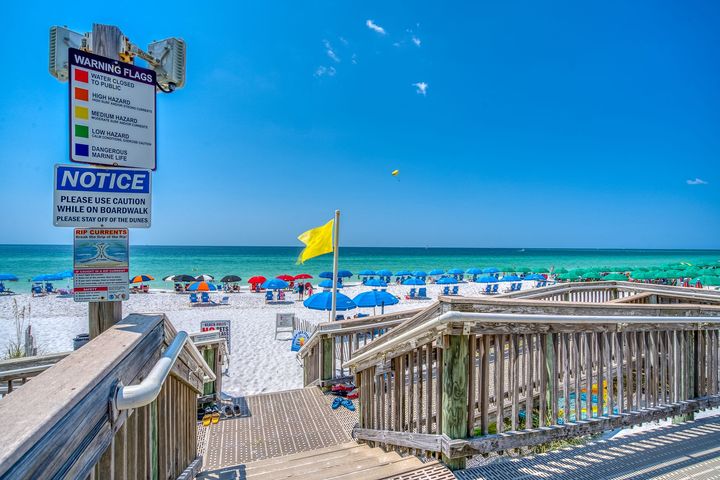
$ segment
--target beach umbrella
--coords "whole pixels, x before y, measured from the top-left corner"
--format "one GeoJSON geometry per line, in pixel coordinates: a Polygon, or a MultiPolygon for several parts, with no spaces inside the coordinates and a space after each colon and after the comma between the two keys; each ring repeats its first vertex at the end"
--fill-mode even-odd
{"type": "Polygon", "coordinates": [[[498,282],[498,278],[491,276],[482,276],[484,277],[480,277],[475,281],[478,283],[494,283],[498,282]]]}
{"type": "Polygon", "coordinates": [[[358,276],[372,276],[376,275],[375,271],[371,270],[361,270],[358,274],[358,276]]]}
{"type": "Polygon", "coordinates": [[[384,269],[376,271],[376,274],[380,276],[392,276],[393,274],[390,270],[384,269]]]}
{"type": "Polygon", "coordinates": [[[529,273],[533,271],[528,267],[522,266],[524,267],[517,267],[515,271],[517,272],[524,273],[529,273]]]}
{"type": "Polygon", "coordinates": [[[200,282],[202,281],[207,282],[214,281],[214,277],[212,275],[206,274],[202,274],[196,277],[195,276],[195,280],[200,282]]]}
{"type": "Polygon", "coordinates": [[[276,278],[287,282],[294,281],[294,276],[288,275],[289,274],[284,274],[276,277],[276,278]]]}
{"type": "Polygon", "coordinates": [[[141,274],[133,277],[130,279],[129,283],[139,283],[153,281],[154,277],[145,274],[141,274]]]}
{"type": "MultiPolygon", "coordinates": [[[[347,278],[352,277],[352,272],[351,272],[347,270],[339,270],[338,273],[338,278],[347,278]]],[[[321,278],[332,279],[333,277],[333,272],[329,272],[325,271],[326,272],[321,272],[319,276],[321,278]]]]}
{"type": "Polygon", "coordinates": [[[554,269],[554,273],[557,274],[563,274],[568,272],[568,270],[566,268],[562,267],[557,267],[559,268],[554,269]]]}
{"type": "Polygon", "coordinates": [[[576,281],[580,279],[580,276],[578,275],[573,274],[569,272],[568,272],[557,275],[559,276],[556,277],[561,280],[565,280],[576,281]]]}
{"type": "Polygon", "coordinates": [[[546,268],[544,267],[534,268],[533,271],[535,273],[549,273],[549,270],[546,268]]]}
{"type": "Polygon", "coordinates": [[[276,278],[267,280],[261,284],[261,288],[265,289],[274,290],[279,290],[288,288],[288,283],[282,279],[276,278]]]}
{"type": "Polygon", "coordinates": [[[692,279],[691,283],[695,284],[699,281],[703,286],[720,286],[720,277],[714,276],[703,276],[692,279]]]}
{"type": "Polygon", "coordinates": [[[424,278],[428,276],[428,275],[426,272],[417,270],[419,271],[412,272],[415,277],[420,277],[424,278]]]}
{"type": "Polygon", "coordinates": [[[408,270],[401,270],[395,273],[396,276],[411,276],[412,274],[412,272],[408,270]]]}
{"type": "Polygon", "coordinates": [[[450,269],[447,273],[451,275],[461,275],[465,273],[463,269],[455,268],[454,269],[450,269]]]}
{"type": "Polygon", "coordinates": [[[478,275],[484,273],[483,269],[479,268],[470,268],[466,270],[466,273],[473,275],[478,275]]]}
{"type": "Polygon", "coordinates": [[[446,272],[444,270],[440,269],[432,269],[434,270],[430,270],[429,275],[442,275],[446,272]]]}
{"type": "Polygon", "coordinates": [[[372,307],[374,309],[378,306],[384,307],[389,305],[393,305],[399,303],[398,298],[384,290],[373,290],[365,292],[359,294],[353,298],[353,302],[359,307],[366,308],[372,307]]]}
{"type": "Polygon", "coordinates": [[[572,275],[576,277],[580,277],[584,274],[589,271],[588,269],[578,268],[570,270],[567,273],[572,275]]]}
{"type": "Polygon", "coordinates": [[[420,278],[416,277],[412,277],[407,279],[402,282],[402,285],[410,286],[425,285],[425,281],[420,278]]]}
{"type": "MultiPolygon", "coordinates": [[[[330,279],[325,279],[319,283],[319,287],[324,288],[328,288],[328,289],[332,288],[332,280],[330,279]]],[[[337,287],[338,289],[343,288],[343,285],[339,282],[338,281],[337,287]]]]}
{"type": "Polygon", "coordinates": [[[44,274],[33,277],[32,280],[34,282],[57,281],[64,279],[55,274],[44,274]]]}
{"type": "Polygon", "coordinates": [[[607,281],[627,281],[628,279],[626,276],[620,273],[612,273],[605,275],[602,279],[602,280],[607,281]]]}
{"type": "Polygon", "coordinates": [[[526,280],[534,280],[541,281],[545,280],[545,277],[542,275],[537,273],[533,273],[533,274],[528,275],[523,279],[526,280]]]}
{"type": "Polygon", "coordinates": [[[260,284],[266,281],[267,280],[266,277],[262,276],[252,276],[248,281],[249,284],[260,284]]]}
{"type": "Polygon", "coordinates": [[[182,274],[178,274],[176,275],[171,275],[164,278],[163,277],[163,281],[168,282],[191,282],[195,281],[195,278],[189,275],[182,274]]]}
{"type": "Polygon", "coordinates": [[[189,291],[201,291],[199,292],[215,291],[217,290],[216,286],[212,284],[205,281],[197,281],[189,285],[187,289],[189,291]]]}
{"type": "Polygon", "coordinates": [[[64,279],[69,278],[73,278],[74,274],[73,270],[64,270],[66,271],[58,272],[56,275],[64,279]]]}
{"type": "Polygon", "coordinates": [[[488,268],[483,268],[482,273],[489,273],[489,274],[501,272],[500,271],[497,267],[486,267],[488,268]]]}
{"type": "Polygon", "coordinates": [[[645,280],[650,278],[648,272],[640,270],[635,270],[637,271],[633,271],[629,274],[632,279],[641,280],[645,280]]]}
{"type": "Polygon", "coordinates": [[[582,280],[583,279],[588,280],[596,280],[602,278],[602,276],[599,272],[591,271],[581,275],[582,280]]]}
{"type": "Polygon", "coordinates": [[[333,272],[329,272],[326,271],[322,272],[319,275],[320,278],[332,279],[333,277],[333,272]]]}
{"type": "MultiPolygon", "coordinates": [[[[332,291],[324,291],[312,295],[305,300],[302,304],[307,308],[317,310],[331,311],[332,307],[332,291]]],[[[356,304],[347,296],[338,292],[336,295],[336,311],[343,311],[357,308],[356,304]]]]}
{"type": "Polygon", "coordinates": [[[387,283],[383,280],[379,279],[369,279],[365,284],[366,286],[377,287],[387,287],[387,283]]]}
{"type": "Polygon", "coordinates": [[[234,275],[225,275],[221,280],[222,283],[230,283],[239,282],[242,280],[240,276],[234,275]]]}
{"type": "Polygon", "coordinates": [[[313,277],[313,276],[306,273],[302,273],[297,275],[296,275],[292,278],[295,280],[308,279],[312,279],[313,277]]]}
{"type": "Polygon", "coordinates": [[[0,273],[0,281],[18,281],[18,277],[13,274],[4,273],[0,273]]]}
{"type": "Polygon", "coordinates": [[[510,273],[515,272],[517,271],[515,267],[507,265],[499,269],[503,272],[510,273]]]}
{"type": "Polygon", "coordinates": [[[457,284],[458,282],[455,278],[451,277],[442,277],[435,283],[442,285],[444,285],[457,284]]]}

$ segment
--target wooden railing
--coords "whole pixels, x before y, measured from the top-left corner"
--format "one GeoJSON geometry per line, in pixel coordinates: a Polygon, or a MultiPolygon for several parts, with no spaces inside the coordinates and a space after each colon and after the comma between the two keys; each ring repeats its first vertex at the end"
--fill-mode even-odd
{"type": "Polygon", "coordinates": [[[196,403],[205,381],[214,379],[214,374],[190,341],[184,344],[156,398],[148,404],[137,408],[117,410],[115,398],[121,385],[137,385],[153,370],[164,349],[173,342],[176,332],[164,315],[130,315],[20,388],[0,400],[0,416],[3,420],[3,441],[0,445],[0,479],[70,478],[117,479],[155,478],[168,479],[188,475],[199,468],[202,460],[197,456],[196,433],[196,403]]]}
{"type": "Polygon", "coordinates": [[[371,344],[345,363],[354,370],[359,387],[359,426],[354,432],[356,438],[391,448],[429,455],[441,454],[446,463],[455,468],[463,467],[466,456],[531,446],[690,413],[720,405],[720,307],[703,307],[704,316],[684,317],[620,315],[618,307],[639,309],[646,306],[609,306],[614,315],[595,316],[448,312],[408,329],[403,325],[382,338],[382,345],[371,344]]]}
{"type": "Polygon", "coordinates": [[[23,385],[30,379],[38,375],[58,362],[67,356],[71,352],[64,352],[55,354],[25,357],[0,361],[0,398],[10,393],[19,386],[23,385]]]}
{"type": "Polygon", "coordinates": [[[298,359],[303,363],[304,379],[304,386],[319,385],[340,381],[347,378],[351,371],[342,365],[354,352],[387,332],[407,319],[425,310],[423,309],[413,309],[394,313],[318,324],[309,340],[305,344],[298,353],[298,359]]]}

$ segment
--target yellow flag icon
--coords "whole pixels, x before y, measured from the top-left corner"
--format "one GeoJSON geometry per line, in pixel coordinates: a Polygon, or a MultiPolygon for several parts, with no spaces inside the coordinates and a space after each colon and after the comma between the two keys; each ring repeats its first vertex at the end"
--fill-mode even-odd
{"type": "Polygon", "coordinates": [[[334,220],[330,220],[329,222],[322,226],[314,228],[304,232],[298,236],[298,239],[306,245],[298,257],[297,263],[301,264],[314,257],[333,252],[333,234],[334,220]]]}

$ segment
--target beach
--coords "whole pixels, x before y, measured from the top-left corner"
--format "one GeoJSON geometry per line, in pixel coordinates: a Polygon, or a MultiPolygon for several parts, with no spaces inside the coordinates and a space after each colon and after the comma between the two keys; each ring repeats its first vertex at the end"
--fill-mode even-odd
{"type": "MultiPolygon", "coordinates": [[[[200,322],[204,320],[231,320],[231,345],[228,371],[223,380],[224,393],[233,396],[248,395],[302,387],[302,369],[290,347],[290,340],[275,340],[275,321],[277,313],[294,313],[298,319],[318,323],[328,321],[328,312],[311,310],[304,307],[295,294],[287,293],[287,299],[293,301],[282,304],[265,304],[264,294],[251,293],[247,290],[237,293],[210,292],[210,298],[217,302],[224,296],[229,296],[229,306],[191,307],[187,295],[168,291],[152,290],[147,294],[132,294],[129,300],[123,303],[123,316],[133,313],[164,313],[177,329],[191,333],[200,331],[200,322]]],[[[74,302],[72,298],[61,298],[55,295],[33,297],[25,292],[11,296],[0,296],[0,339],[3,348],[8,339],[14,338],[13,306],[15,301],[21,307],[29,305],[31,313],[28,322],[36,339],[40,355],[72,350],[72,339],[78,334],[87,332],[87,304],[74,302]]],[[[404,298],[411,288],[407,286],[389,285],[387,291],[400,297],[400,303],[385,308],[385,313],[417,308],[429,304],[430,300],[408,300],[404,298]]],[[[460,294],[467,296],[479,296],[482,283],[462,283],[458,285],[460,294]]],[[[341,289],[343,294],[352,297],[371,288],[357,284],[341,289]]],[[[431,284],[426,286],[429,298],[436,299],[444,286],[431,284]]],[[[372,307],[337,313],[348,316],[360,312],[372,314],[372,307]]],[[[522,288],[531,288],[536,282],[525,281],[522,288]]]]}

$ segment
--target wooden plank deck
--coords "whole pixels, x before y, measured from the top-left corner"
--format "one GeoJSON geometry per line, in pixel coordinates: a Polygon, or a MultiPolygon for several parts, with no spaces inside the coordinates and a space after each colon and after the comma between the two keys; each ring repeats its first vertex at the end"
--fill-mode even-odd
{"type": "Polygon", "coordinates": [[[243,410],[243,416],[221,420],[218,424],[199,428],[205,430],[200,435],[204,458],[203,470],[210,470],[327,447],[351,441],[350,433],[357,420],[357,413],[348,411],[345,406],[333,411],[330,406],[334,397],[330,395],[324,395],[317,386],[308,388],[256,395],[236,399],[243,410]]]}
{"type": "Polygon", "coordinates": [[[459,480],[510,479],[571,479],[575,480],[608,478],[619,479],[701,479],[720,478],[720,414],[702,419],[677,425],[669,425],[612,439],[592,442],[581,446],[568,448],[531,457],[507,459],[499,459],[493,463],[455,472],[459,480]]]}

